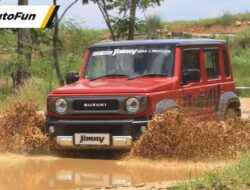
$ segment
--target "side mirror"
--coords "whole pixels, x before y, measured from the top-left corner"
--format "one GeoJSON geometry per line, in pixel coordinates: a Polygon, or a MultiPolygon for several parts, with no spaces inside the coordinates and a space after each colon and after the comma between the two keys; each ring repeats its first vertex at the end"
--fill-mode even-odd
{"type": "Polygon", "coordinates": [[[195,82],[200,82],[200,70],[198,69],[188,69],[184,71],[183,74],[183,84],[187,84],[195,82]]]}
{"type": "Polygon", "coordinates": [[[67,72],[66,77],[66,84],[71,84],[79,80],[79,73],[75,71],[71,72],[67,72]]]}

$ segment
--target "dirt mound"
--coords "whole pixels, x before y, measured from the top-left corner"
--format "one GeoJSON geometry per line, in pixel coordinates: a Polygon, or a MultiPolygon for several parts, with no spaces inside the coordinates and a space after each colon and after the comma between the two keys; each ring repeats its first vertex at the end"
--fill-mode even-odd
{"type": "Polygon", "coordinates": [[[128,157],[135,157],[133,156],[157,159],[168,158],[189,159],[212,158],[217,158],[226,157],[231,158],[237,156],[237,153],[250,149],[250,121],[238,119],[236,118],[225,121],[205,121],[199,122],[185,117],[179,113],[173,112],[166,112],[164,115],[156,114],[153,119],[149,124],[148,132],[142,135],[140,139],[134,144],[128,157]]]}
{"type": "Polygon", "coordinates": [[[11,104],[4,112],[0,118],[0,151],[5,152],[5,151],[12,152],[38,152],[45,151],[49,149],[50,143],[47,136],[43,135],[42,131],[44,128],[44,116],[37,113],[38,107],[36,104],[29,101],[24,102],[16,101],[11,104]]]}

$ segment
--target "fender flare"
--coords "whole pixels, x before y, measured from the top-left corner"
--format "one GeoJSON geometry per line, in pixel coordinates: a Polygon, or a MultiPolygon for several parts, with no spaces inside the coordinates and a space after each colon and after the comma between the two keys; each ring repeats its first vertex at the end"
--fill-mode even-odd
{"type": "Polygon", "coordinates": [[[178,109],[179,111],[179,107],[175,100],[171,99],[164,99],[160,101],[159,101],[156,106],[155,111],[157,113],[163,113],[170,109],[178,109]]]}
{"type": "Polygon", "coordinates": [[[237,109],[238,109],[239,113],[239,117],[240,115],[240,101],[238,96],[233,92],[224,92],[220,97],[218,105],[218,119],[220,120],[224,120],[225,118],[226,113],[228,108],[231,106],[232,106],[237,109]]]}

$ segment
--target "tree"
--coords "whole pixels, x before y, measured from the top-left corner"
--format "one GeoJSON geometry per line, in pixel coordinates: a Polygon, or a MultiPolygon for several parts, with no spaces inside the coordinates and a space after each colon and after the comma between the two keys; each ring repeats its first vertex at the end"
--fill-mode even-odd
{"type": "Polygon", "coordinates": [[[148,7],[152,7],[156,5],[160,6],[161,1],[163,1],[164,0],[127,0],[128,2],[131,1],[130,10],[130,20],[128,36],[128,40],[132,40],[134,39],[135,27],[136,15],[136,11],[137,7],[143,10],[144,12],[148,7]]]}
{"type": "Polygon", "coordinates": [[[137,7],[138,7],[144,11],[145,10],[149,7],[155,6],[156,5],[160,5],[161,0],[82,0],[83,4],[86,4],[90,2],[90,1],[98,5],[98,7],[102,14],[110,33],[113,40],[116,40],[116,36],[115,33],[118,27],[118,31],[124,33],[124,31],[128,31],[128,37],[129,41],[134,39],[134,35],[137,23],[136,22],[137,18],[136,17],[136,13],[137,7]],[[113,17],[110,13],[109,11],[114,9],[118,9],[119,11],[119,16],[117,17],[113,17]],[[127,24],[127,17],[129,21],[127,24]],[[126,25],[127,29],[123,27],[125,27],[126,25]]]}
{"type": "MultiPolygon", "coordinates": [[[[56,13],[54,23],[54,28],[52,42],[53,40],[53,54],[54,64],[56,71],[57,76],[59,83],[61,86],[64,85],[64,79],[62,75],[60,66],[59,57],[59,51],[60,47],[59,42],[59,25],[62,19],[66,13],[78,0],[74,0],[71,4],[69,4],[67,8],[64,11],[60,17],[59,19],[58,13],[56,13]]],[[[57,0],[53,0],[53,4],[56,5],[57,5],[57,0]]]]}
{"type": "MultiPolygon", "coordinates": [[[[126,16],[122,18],[120,17],[113,17],[112,20],[112,26],[114,31],[116,35],[116,39],[123,39],[128,38],[128,31],[130,24],[130,19],[129,17],[125,15],[126,16]]],[[[143,21],[136,18],[135,19],[135,23],[134,23],[136,31],[137,30],[139,30],[143,25],[144,27],[143,21]]]]}
{"type": "Polygon", "coordinates": [[[131,0],[130,10],[129,25],[128,31],[129,29],[128,36],[128,40],[132,40],[134,39],[135,27],[136,11],[137,3],[141,0],[131,0]]]}
{"type": "MultiPolygon", "coordinates": [[[[20,28],[17,33],[18,39],[17,51],[18,55],[17,58],[18,56],[16,68],[16,72],[11,74],[13,81],[13,85],[14,87],[18,87],[24,84],[26,80],[30,78],[31,76],[31,67],[32,49],[31,30],[32,29],[20,28]]],[[[18,5],[28,5],[28,0],[18,0],[18,5]]]]}
{"type": "Polygon", "coordinates": [[[144,26],[145,24],[145,31],[147,34],[147,38],[150,39],[156,39],[157,37],[157,29],[162,28],[162,26],[161,17],[157,15],[148,15],[150,16],[146,16],[144,26]]]}
{"type": "Polygon", "coordinates": [[[117,17],[113,17],[112,20],[112,26],[114,31],[116,35],[116,38],[118,39],[122,38],[120,39],[124,39],[127,35],[128,28],[129,24],[129,18],[127,17],[123,18],[117,17]]]}
{"type": "Polygon", "coordinates": [[[115,33],[111,23],[111,17],[109,11],[113,9],[115,6],[115,1],[113,0],[82,0],[82,2],[84,5],[89,3],[90,1],[96,4],[97,4],[98,7],[102,14],[106,24],[110,32],[112,40],[115,41],[116,39],[115,33]]]}

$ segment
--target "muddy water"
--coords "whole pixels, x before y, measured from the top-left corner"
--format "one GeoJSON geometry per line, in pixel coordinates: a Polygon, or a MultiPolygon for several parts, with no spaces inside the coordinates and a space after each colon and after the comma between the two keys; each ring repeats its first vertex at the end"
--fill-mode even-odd
{"type": "Polygon", "coordinates": [[[225,163],[202,163],[167,161],[131,160],[127,161],[111,160],[82,159],[66,158],[62,158],[50,156],[35,156],[37,157],[9,154],[0,154],[0,190],[17,190],[50,189],[74,189],[88,187],[100,187],[112,185],[126,185],[149,182],[163,181],[171,181],[188,179],[201,177],[205,171],[213,169],[221,169],[221,167],[225,166],[225,163]]]}

